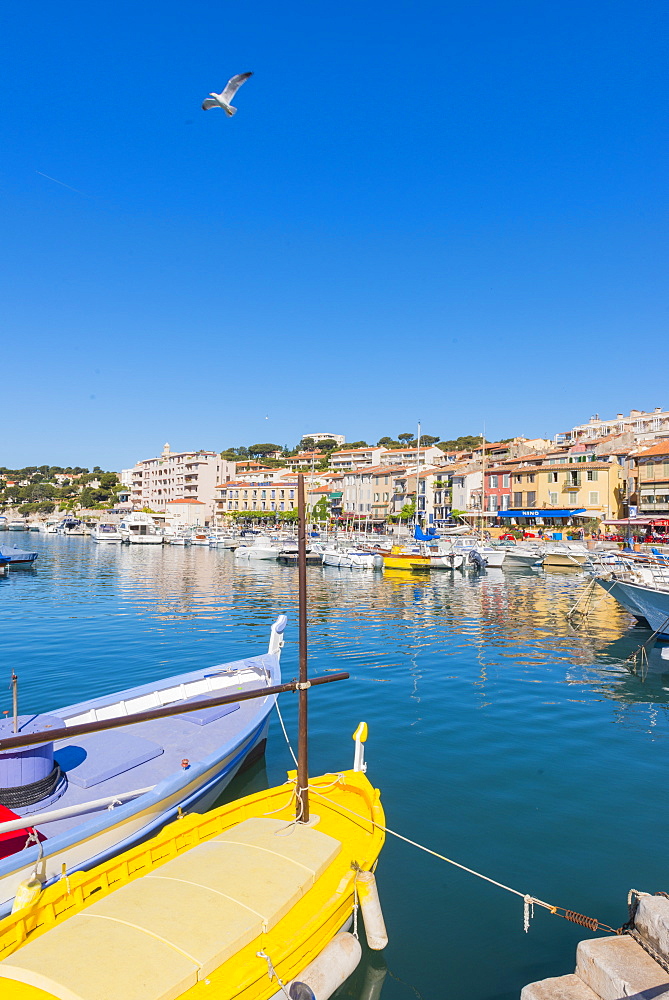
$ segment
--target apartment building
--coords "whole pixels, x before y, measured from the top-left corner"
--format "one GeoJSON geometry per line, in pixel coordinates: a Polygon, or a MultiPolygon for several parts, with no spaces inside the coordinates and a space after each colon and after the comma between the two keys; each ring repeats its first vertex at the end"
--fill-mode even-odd
{"type": "Polygon", "coordinates": [[[382,449],[379,460],[381,464],[396,465],[436,465],[445,464],[446,458],[443,451],[434,445],[420,448],[382,449]]]}
{"type": "Polygon", "coordinates": [[[631,433],[634,443],[642,443],[658,437],[669,437],[669,411],[657,407],[652,411],[632,409],[627,417],[620,413],[611,419],[600,419],[599,414],[593,415],[588,422],[574,427],[570,430],[556,434],[554,440],[557,444],[602,438],[612,435],[631,433]]]}
{"type": "Polygon", "coordinates": [[[380,458],[384,449],[376,447],[361,448],[337,451],[330,454],[330,468],[334,470],[341,471],[365,467],[371,467],[380,464],[380,458]]]}
{"type": "Polygon", "coordinates": [[[661,442],[635,455],[638,469],[638,514],[647,517],[656,515],[664,520],[669,518],[669,442],[661,442]]]}
{"type": "Polygon", "coordinates": [[[340,447],[345,444],[345,436],[337,434],[330,434],[322,432],[307,434],[303,435],[302,440],[307,439],[311,439],[317,444],[323,441],[328,441],[332,440],[335,441],[337,446],[340,447]]]}
{"type": "Polygon", "coordinates": [[[324,453],[317,451],[311,452],[303,452],[296,455],[284,459],[287,467],[292,470],[303,470],[317,467],[324,457],[324,453]]]}
{"type": "Polygon", "coordinates": [[[222,519],[228,514],[241,511],[278,513],[293,510],[297,503],[297,485],[293,482],[252,483],[237,480],[219,484],[215,488],[215,507],[217,518],[222,519]]]}
{"type": "Polygon", "coordinates": [[[221,459],[219,453],[207,451],[187,452],[172,452],[167,442],[160,456],[138,462],[133,468],[130,486],[130,501],[135,508],[148,507],[158,512],[165,512],[168,502],[179,499],[196,500],[205,505],[209,514],[214,512],[214,491],[217,484],[235,475],[235,464],[221,459]]]}
{"type": "MultiPolygon", "coordinates": [[[[534,523],[536,518],[552,521],[561,521],[575,516],[600,519],[620,517],[625,495],[625,479],[623,470],[617,461],[576,460],[563,458],[556,461],[547,456],[544,461],[520,464],[505,472],[501,470],[498,475],[510,475],[510,495],[507,508],[498,508],[498,517],[515,517],[521,523],[534,523]]],[[[488,511],[497,499],[498,494],[493,494],[488,511]]]]}

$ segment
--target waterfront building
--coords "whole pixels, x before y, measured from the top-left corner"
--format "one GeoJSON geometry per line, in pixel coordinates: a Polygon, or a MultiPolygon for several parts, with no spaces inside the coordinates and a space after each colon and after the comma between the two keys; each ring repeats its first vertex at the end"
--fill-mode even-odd
{"type": "Polygon", "coordinates": [[[185,525],[192,526],[208,526],[213,520],[213,511],[209,506],[198,500],[188,499],[183,499],[169,500],[165,506],[165,512],[168,517],[185,525]]]}
{"type": "Polygon", "coordinates": [[[335,440],[337,446],[340,447],[345,444],[345,436],[338,434],[331,434],[320,432],[316,433],[312,433],[303,435],[302,440],[307,439],[311,439],[317,444],[323,441],[335,440]]]}
{"type": "Polygon", "coordinates": [[[651,447],[640,452],[635,456],[638,470],[638,512],[640,516],[649,517],[655,515],[664,520],[669,519],[669,441],[658,443],[651,447]]]}
{"type": "Polygon", "coordinates": [[[251,483],[237,480],[218,484],[215,488],[215,510],[218,521],[232,513],[245,511],[275,513],[293,510],[297,503],[297,486],[295,482],[251,483]]]}
{"type": "Polygon", "coordinates": [[[165,512],[168,502],[179,499],[196,500],[206,505],[209,514],[213,513],[214,503],[214,491],[217,484],[232,477],[235,471],[235,464],[221,459],[219,453],[206,451],[188,452],[171,452],[169,444],[165,444],[163,451],[159,457],[140,461],[133,467],[130,487],[132,504],[136,508],[148,507],[158,512],[165,512]]]}
{"type": "MultiPolygon", "coordinates": [[[[500,470],[488,469],[485,477],[510,475],[510,495],[507,508],[498,507],[498,516],[514,518],[521,524],[535,524],[548,519],[552,521],[575,517],[602,520],[621,516],[625,495],[625,475],[620,463],[614,460],[599,460],[594,456],[583,456],[571,455],[526,457],[523,462],[514,463],[508,462],[500,470]]],[[[491,495],[490,501],[486,503],[487,510],[492,512],[492,505],[500,501],[500,492],[505,492],[505,487],[497,488],[491,495]]]]}

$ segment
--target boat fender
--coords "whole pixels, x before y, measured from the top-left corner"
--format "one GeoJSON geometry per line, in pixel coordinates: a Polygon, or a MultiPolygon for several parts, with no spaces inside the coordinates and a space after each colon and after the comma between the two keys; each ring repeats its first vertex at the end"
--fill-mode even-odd
{"type": "Polygon", "coordinates": [[[42,889],[42,884],[35,874],[30,877],[20,882],[17,888],[11,912],[15,913],[33,905],[40,896],[42,889]]]}
{"type": "Polygon", "coordinates": [[[356,879],[356,885],[367,939],[369,946],[372,950],[379,951],[385,948],[388,943],[388,936],[382,911],[375,876],[371,871],[358,871],[356,879]]]}
{"type": "Polygon", "coordinates": [[[291,1000],[328,1000],[356,969],[362,956],[362,948],[357,938],[349,932],[343,932],[336,935],[316,958],[303,971],[297,978],[288,984],[287,991],[291,1000]]]}
{"type": "Polygon", "coordinates": [[[367,967],[362,988],[357,1000],[380,1000],[383,986],[387,973],[387,969],[385,965],[378,967],[370,963],[367,967]]]}

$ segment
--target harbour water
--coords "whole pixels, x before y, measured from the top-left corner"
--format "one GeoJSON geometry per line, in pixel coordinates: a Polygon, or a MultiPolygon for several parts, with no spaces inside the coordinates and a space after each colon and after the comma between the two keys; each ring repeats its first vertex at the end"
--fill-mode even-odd
{"type": "MultiPolygon", "coordinates": [[[[604,594],[583,627],[575,631],[565,616],[587,584],[580,572],[490,571],[478,577],[436,572],[427,577],[343,571],[315,566],[309,569],[310,671],[349,670],[352,679],[314,691],[310,700],[311,772],[320,773],[351,766],[353,751],[352,733],[361,718],[369,723],[368,775],[381,789],[389,827],[505,884],[617,926],[625,920],[627,889],[668,890],[662,834],[669,816],[664,788],[668,731],[669,675],[630,676],[622,661],[649,636],[604,594]]],[[[41,711],[166,675],[236,658],[265,646],[271,621],[282,610],[290,615],[282,668],[286,679],[297,674],[297,570],[270,563],[240,564],[227,551],[193,548],[94,545],[88,538],[30,535],[30,545],[41,552],[35,569],[0,578],[0,678],[19,673],[21,711],[41,711]]],[[[384,955],[370,957],[338,995],[367,1000],[370,982],[383,979],[382,999],[466,997],[470,1000],[515,1000],[525,982],[573,971],[575,942],[589,933],[539,909],[525,935],[522,900],[389,837],[377,873],[391,941],[384,955]]],[[[282,781],[291,762],[277,719],[273,719],[266,758],[235,783],[234,794],[282,781]]],[[[296,699],[288,694],[280,701],[289,734],[295,735],[296,699]]],[[[10,691],[0,682],[0,712],[11,707],[10,691]]]]}

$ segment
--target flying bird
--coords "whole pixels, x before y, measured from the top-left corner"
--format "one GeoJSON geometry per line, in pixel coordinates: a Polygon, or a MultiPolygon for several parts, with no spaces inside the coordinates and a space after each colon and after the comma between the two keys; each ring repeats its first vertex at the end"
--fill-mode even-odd
{"type": "Polygon", "coordinates": [[[211,93],[209,97],[205,99],[202,105],[202,110],[207,110],[218,107],[223,109],[228,116],[232,116],[236,113],[237,109],[230,104],[240,86],[254,73],[246,72],[232,77],[226,85],[223,91],[219,94],[211,93]]]}

